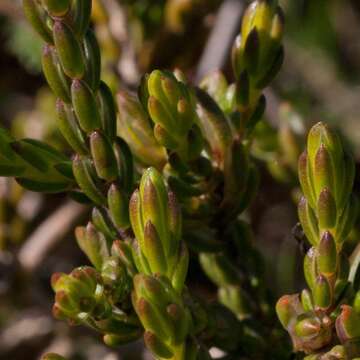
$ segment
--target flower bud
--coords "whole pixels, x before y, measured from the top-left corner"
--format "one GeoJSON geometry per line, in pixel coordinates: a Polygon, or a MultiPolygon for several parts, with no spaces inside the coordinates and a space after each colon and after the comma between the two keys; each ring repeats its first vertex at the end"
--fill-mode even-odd
{"type": "Polygon", "coordinates": [[[131,246],[127,241],[115,240],[112,246],[111,253],[113,256],[117,256],[126,267],[128,272],[130,276],[134,276],[136,273],[136,267],[135,265],[131,246]]]}
{"type": "Polygon", "coordinates": [[[148,221],[151,221],[155,227],[163,244],[166,254],[168,254],[170,249],[170,238],[168,223],[168,211],[167,207],[168,199],[166,186],[159,172],[152,168],[150,168],[144,172],[141,181],[140,186],[141,208],[144,227],[148,221]]]}
{"type": "Polygon", "coordinates": [[[335,242],[333,237],[329,231],[325,231],[322,236],[318,246],[317,263],[318,268],[319,272],[327,277],[332,276],[336,272],[337,268],[338,256],[335,242]]]}
{"type": "Polygon", "coordinates": [[[118,170],[117,163],[113,149],[111,144],[107,138],[102,133],[98,131],[94,131],[90,136],[90,147],[93,160],[96,171],[99,177],[104,180],[109,181],[113,181],[117,178],[118,174],[118,170]]]}
{"type": "Polygon", "coordinates": [[[319,320],[315,318],[311,318],[309,317],[301,320],[296,323],[295,330],[296,335],[302,338],[312,337],[316,337],[320,333],[321,329],[321,324],[319,320]]]}
{"type": "Polygon", "coordinates": [[[45,77],[51,89],[57,97],[61,98],[64,102],[69,103],[71,102],[70,93],[70,85],[68,80],[63,72],[56,50],[53,46],[47,44],[43,47],[42,58],[42,66],[45,77]]]}
{"type": "Polygon", "coordinates": [[[88,150],[86,144],[83,134],[78,124],[74,113],[70,106],[64,103],[58,98],[56,105],[57,119],[57,124],[62,134],[71,147],[75,150],[75,152],[81,155],[85,155],[88,154],[88,150]]]}
{"type": "Polygon", "coordinates": [[[176,150],[180,147],[183,147],[187,140],[186,135],[193,125],[195,116],[195,110],[193,96],[187,86],[183,83],[177,80],[172,73],[156,70],[151,73],[147,79],[147,88],[149,96],[147,105],[149,113],[154,123],[157,125],[155,135],[159,139],[161,144],[169,146],[172,150],[176,150]]]}
{"type": "Polygon", "coordinates": [[[307,253],[304,259],[304,266],[303,268],[306,281],[309,287],[313,290],[318,273],[316,261],[316,256],[317,252],[315,247],[311,247],[307,253]]]}
{"type": "Polygon", "coordinates": [[[321,274],[316,278],[316,280],[314,285],[313,294],[314,304],[316,308],[318,308],[324,310],[328,309],[332,304],[333,298],[333,292],[329,283],[329,282],[326,277],[321,274]]]}
{"type": "Polygon", "coordinates": [[[196,94],[198,102],[197,107],[197,113],[202,133],[211,150],[211,156],[220,169],[224,169],[224,165],[232,140],[232,134],[230,124],[219,107],[209,95],[200,89],[196,89],[196,94]]]}
{"type": "Polygon", "coordinates": [[[168,269],[167,267],[167,263],[162,244],[156,229],[154,225],[153,225],[150,220],[145,224],[144,231],[144,246],[143,251],[148,260],[151,271],[154,273],[166,274],[168,269]]]}
{"type": "Polygon", "coordinates": [[[336,223],[337,214],[336,209],[336,205],[335,200],[328,188],[325,188],[320,192],[317,204],[317,212],[319,223],[319,228],[322,230],[326,229],[330,229],[334,227],[336,223]]]}
{"type": "Polygon", "coordinates": [[[109,248],[110,248],[114,239],[118,238],[118,233],[110,217],[108,212],[105,208],[99,207],[93,207],[93,209],[91,213],[91,220],[97,231],[101,233],[105,236],[109,248]]]}
{"type": "Polygon", "coordinates": [[[53,28],[53,33],[55,45],[57,50],[62,67],[66,75],[73,79],[81,79],[85,73],[85,64],[80,45],[75,35],[69,27],[64,23],[60,21],[55,21],[53,28]]]}
{"type": "Polygon", "coordinates": [[[306,353],[313,353],[322,348],[330,343],[332,336],[331,320],[326,316],[322,318],[317,317],[314,313],[307,313],[299,316],[295,325],[293,338],[295,346],[295,351],[303,351],[306,353]]]}
{"type": "Polygon", "coordinates": [[[82,267],[74,270],[68,275],[64,274],[54,274],[52,278],[52,284],[56,295],[55,296],[54,315],[59,317],[77,320],[77,316],[82,312],[92,312],[95,308],[96,302],[101,300],[96,298],[96,291],[100,278],[97,272],[93,268],[87,267],[82,267]]]}
{"type": "Polygon", "coordinates": [[[298,216],[304,232],[307,238],[312,245],[316,245],[319,240],[319,230],[317,220],[313,210],[309,205],[308,200],[304,197],[302,197],[298,205],[298,216]]]}
{"type": "Polygon", "coordinates": [[[129,221],[128,198],[123,192],[117,185],[118,184],[113,183],[110,187],[108,193],[108,203],[109,211],[111,218],[116,226],[121,229],[127,228],[129,225],[129,221]]]}
{"type": "Polygon", "coordinates": [[[27,19],[30,23],[34,29],[42,38],[46,43],[52,44],[53,42],[52,32],[47,23],[48,17],[46,13],[43,8],[39,5],[37,0],[23,0],[23,7],[25,15],[27,19]]]}
{"type": "Polygon", "coordinates": [[[81,189],[95,204],[100,205],[106,205],[106,197],[104,196],[99,188],[97,178],[93,167],[89,159],[85,158],[81,158],[77,154],[73,161],[73,170],[74,176],[77,182],[81,189]]]}
{"type": "Polygon", "coordinates": [[[294,295],[285,295],[279,299],[276,305],[276,312],[281,323],[284,328],[288,329],[291,324],[302,310],[302,308],[298,294],[294,295]]]}
{"type": "Polygon", "coordinates": [[[312,180],[310,178],[310,166],[307,152],[305,151],[299,156],[298,169],[299,179],[302,191],[305,197],[309,203],[312,209],[316,209],[316,199],[315,190],[313,186],[312,180]]]}
{"type": "Polygon", "coordinates": [[[97,130],[101,128],[101,121],[97,103],[93,93],[89,86],[83,81],[77,80],[73,80],[71,87],[71,93],[74,110],[76,114],[81,128],[87,133],[97,130]]]}
{"type": "Polygon", "coordinates": [[[148,331],[150,331],[160,337],[164,341],[168,341],[173,338],[174,332],[174,328],[170,320],[166,314],[163,309],[159,309],[149,302],[143,298],[139,298],[134,305],[136,311],[144,327],[148,331]]]}
{"type": "Polygon", "coordinates": [[[301,303],[303,307],[305,312],[309,312],[314,310],[313,301],[312,296],[310,291],[306,289],[304,289],[301,293],[301,303]]]}
{"type": "Polygon", "coordinates": [[[246,69],[257,81],[256,85],[259,89],[266,86],[272,79],[278,71],[282,62],[283,52],[281,45],[284,23],[284,18],[281,10],[276,1],[255,1],[248,6],[243,17],[241,31],[241,36],[236,41],[233,48],[233,69],[238,79],[241,73],[246,69]]]}
{"type": "Polygon", "coordinates": [[[122,90],[117,96],[117,101],[119,109],[118,130],[119,134],[126,140],[130,147],[133,154],[145,165],[152,165],[158,168],[162,167],[166,158],[165,150],[157,143],[152,130],[150,120],[138,100],[134,96],[122,90]]]}
{"type": "Polygon", "coordinates": [[[78,244],[81,249],[87,256],[96,269],[101,270],[104,260],[109,256],[109,252],[107,246],[106,240],[103,234],[97,231],[90,221],[86,227],[77,227],[75,233],[76,239],[78,244]]]}

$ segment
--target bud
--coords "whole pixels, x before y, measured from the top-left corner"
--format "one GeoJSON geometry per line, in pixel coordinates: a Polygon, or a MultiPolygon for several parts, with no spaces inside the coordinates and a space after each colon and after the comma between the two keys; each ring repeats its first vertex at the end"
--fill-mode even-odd
{"type": "Polygon", "coordinates": [[[302,308],[298,294],[294,295],[285,295],[279,299],[276,305],[276,312],[281,323],[284,328],[288,329],[291,324],[302,310],[302,308]]]}
{"type": "Polygon", "coordinates": [[[306,281],[311,290],[315,289],[314,288],[316,279],[318,274],[316,260],[316,256],[317,252],[315,247],[311,247],[307,253],[304,259],[304,266],[303,268],[306,281]]]}
{"type": "Polygon", "coordinates": [[[109,256],[109,252],[107,246],[106,240],[103,234],[97,231],[93,225],[89,222],[86,227],[77,227],[75,233],[76,239],[78,244],[81,249],[87,256],[96,269],[101,270],[103,263],[109,256]]]}
{"type": "Polygon", "coordinates": [[[160,124],[156,124],[154,127],[154,134],[155,138],[160,145],[168,149],[172,150],[176,150],[179,146],[179,144],[176,139],[172,136],[170,132],[169,132],[160,124]]]}
{"type": "Polygon", "coordinates": [[[49,13],[52,16],[57,17],[61,17],[65,15],[68,11],[70,7],[70,1],[68,0],[42,0],[42,2],[46,9],[49,13]]]}
{"type": "Polygon", "coordinates": [[[42,58],[42,66],[45,77],[51,89],[55,95],[67,103],[71,103],[70,94],[70,85],[68,80],[63,72],[56,50],[53,46],[47,44],[43,47],[42,58]]]}
{"type": "Polygon", "coordinates": [[[302,197],[298,205],[298,216],[304,232],[307,238],[312,245],[316,245],[319,240],[319,230],[316,217],[313,210],[310,206],[306,198],[302,197]]]}
{"type": "Polygon", "coordinates": [[[166,311],[174,325],[175,330],[174,335],[174,344],[178,345],[179,344],[183,343],[187,336],[189,331],[192,319],[191,320],[191,315],[188,309],[184,309],[181,305],[173,303],[167,306],[166,311]]]}
{"type": "Polygon", "coordinates": [[[235,42],[233,49],[233,69],[238,79],[241,73],[245,70],[249,72],[257,81],[256,85],[259,89],[265,87],[277,73],[282,63],[279,59],[283,59],[283,50],[281,45],[284,23],[284,18],[280,7],[276,6],[276,2],[260,1],[255,1],[248,6],[243,17],[241,31],[241,35],[235,42]]]}
{"type": "Polygon", "coordinates": [[[318,308],[324,310],[328,309],[332,304],[333,298],[333,292],[329,283],[329,282],[326,277],[321,274],[316,278],[316,280],[314,285],[313,294],[314,304],[316,308],[318,308]]]}
{"type": "Polygon", "coordinates": [[[186,142],[186,137],[187,133],[191,128],[194,122],[195,114],[194,103],[191,92],[185,84],[177,80],[172,73],[156,70],[151,73],[147,79],[147,88],[149,96],[148,101],[148,110],[153,122],[157,125],[157,136],[162,135],[161,139],[165,139],[170,146],[175,150],[186,142]],[[169,143],[170,135],[173,140],[169,143]]]}
{"type": "Polygon", "coordinates": [[[129,220],[128,199],[123,192],[117,185],[118,184],[113,183],[110,187],[108,193],[108,205],[111,218],[116,226],[121,229],[126,229],[129,225],[129,220]]]}
{"type": "Polygon", "coordinates": [[[134,276],[136,273],[136,267],[135,265],[131,246],[127,241],[115,240],[112,246],[111,253],[113,256],[117,256],[126,267],[127,271],[128,272],[130,276],[134,276]]]}
{"type": "Polygon", "coordinates": [[[312,209],[316,209],[316,199],[315,190],[313,187],[312,179],[310,179],[310,166],[307,152],[305,151],[299,156],[298,169],[299,179],[301,186],[301,188],[304,194],[312,209]]]}
{"type": "Polygon", "coordinates": [[[144,172],[141,180],[140,187],[141,208],[143,223],[144,227],[149,220],[153,224],[157,231],[166,255],[168,255],[170,250],[172,247],[168,222],[168,212],[167,205],[168,201],[167,190],[163,180],[159,172],[152,168],[150,168],[144,172]]]}
{"type": "Polygon", "coordinates": [[[314,173],[315,184],[315,188],[317,196],[320,196],[321,191],[326,187],[329,191],[329,192],[334,190],[334,186],[333,181],[335,173],[333,174],[331,161],[330,156],[324,144],[321,144],[315,156],[314,173]]]}
{"type": "Polygon", "coordinates": [[[75,150],[75,152],[81,155],[85,155],[88,154],[88,150],[86,144],[83,134],[78,124],[74,113],[70,106],[64,103],[58,98],[56,105],[57,119],[57,124],[62,134],[71,147],[75,150]]]}
{"type": "Polygon", "coordinates": [[[318,246],[317,263],[319,272],[327,277],[334,275],[337,269],[338,256],[335,242],[330,232],[329,231],[325,231],[322,236],[320,242],[318,246]]]}
{"type": "Polygon", "coordinates": [[[343,168],[344,166],[342,145],[336,133],[332,132],[327,126],[320,122],[312,127],[308,136],[307,148],[309,165],[309,169],[312,173],[313,182],[313,186],[316,191],[316,196],[318,197],[325,186],[329,188],[334,198],[337,205],[341,203],[341,189],[343,186],[344,172],[343,168]]]}
{"type": "Polygon", "coordinates": [[[321,328],[321,324],[319,320],[315,318],[308,317],[303,319],[302,319],[296,323],[295,330],[296,335],[300,337],[300,338],[315,337],[320,334],[321,328]]]}
{"type": "Polygon", "coordinates": [[[187,252],[180,251],[181,225],[181,213],[178,208],[173,194],[168,191],[160,174],[154,168],[150,168],[144,172],[141,181],[139,191],[135,191],[130,200],[130,218],[133,230],[140,246],[141,252],[144,255],[152,273],[157,272],[161,274],[166,275],[173,281],[175,287],[178,289],[182,288],[187,269],[187,252]]]}
{"type": "Polygon", "coordinates": [[[335,226],[337,216],[336,209],[336,205],[335,200],[332,195],[328,188],[325,188],[320,192],[317,204],[317,212],[319,223],[320,230],[332,228],[335,226]]]}
{"type": "Polygon", "coordinates": [[[219,168],[223,170],[224,165],[232,140],[232,133],[230,125],[227,119],[219,107],[209,95],[200,89],[196,89],[196,94],[198,102],[197,107],[197,113],[202,133],[211,150],[211,156],[213,161],[215,161],[219,168]]]}
{"type": "Polygon", "coordinates": [[[294,336],[293,338],[295,346],[295,351],[303,351],[306,353],[313,353],[326,346],[329,344],[332,338],[332,321],[326,316],[322,318],[318,317],[313,313],[308,313],[299,316],[297,320],[296,324],[294,328],[294,336]]]}
{"type": "Polygon", "coordinates": [[[145,165],[151,165],[161,169],[166,160],[166,154],[164,149],[157,143],[152,130],[150,120],[138,100],[134,96],[122,90],[117,96],[117,100],[119,109],[118,130],[119,135],[125,139],[129,145],[133,154],[145,165]]]}
{"type": "Polygon", "coordinates": [[[153,225],[150,220],[145,224],[144,233],[144,246],[143,251],[148,260],[151,271],[154,273],[166,274],[168,269],[167,267],[167,263],[162,244],[156,229],[154,225],[153,225]]]}
{"type": "Polygon", "coordinates": [[[118,238],[118,233],[106,209],[102,207],[93,207],[93,209],[91,213],[91,220],[96,229],[105,236],[109,249],[110,248],[114,239],[118,238]]]}
{"type": "Polygon", "coordinates": [[[73,80],[71,88],[71,93],[74,110],[76,114],[81,128],[87,133],[89,133],[93,131],[101,128],[101,121],[97,103],[93,93],[89,86],[83,81],[77,80],[73,80]]]}
{"type": "Polygon", "coordinates": [[[76,180],[80,187],[84,192],[95,204],[100,205],[106,205],[106,199],[99,188],[97,181],[96,175],[92,165],[89,159],[85,158],[80,158],[80,156],[76,155],[73,161],[73,170],[74,176],[76,180]]]}
{"type": "Polygon", "coordinates": [[[165,287],[161,281],[157,277],[153,276],[149,276],[142,274],[136,274],[133,280],[134,286],[137,298],[143,297],[157,307],[162,308],[166,308],[167,305],[172,302],[178,302],[178,296],[172,296],[172,294],[167,291],[169,287],[165,287]]]}
{"type": "Polygon", "coordinates": [[[80,45],[75,35],[69,27],[64,23],[60,21],[55,21],[53,28],[53,33],[55,45],[57,50],[62,67],[66,75],[73,79],[81,79],[85,72],[85,64],[80,45]]]}
{"type": "Polygon", "coordinates": [[[314,310],[313,301],[312,296],[310,291],[306,289],[304,289],[301,293],[301,303],[303,307],[305,312],[309,312],[314,310]]]}
{"type": "Polygon", "coordinates": [[[336,331],[339,338],[342,343],[346,343],[349,340],[354,339],[360,337],[360,317],[354,310],[351,306],[345,305],[341,305],[341,313],[336,320],[336,331]]]}
{"type": "Polygon", "coordinates": [[[82,267],[74,270],[68,275],[64,274],[54,274],[52,278],[52,284],[56,294],[55,296],[54,315],[58,315],[62,318],[74,319],[76,322],[78,315],[82,312],[92,312],[95,308],[96,302],[101,299],[96,299],[96,290],[100,279],[98,274],[93,268],[87,267],[82,267]]]}
{"type": "Polygon", "coordinates": [[[158,309],[143,298],[139,298],[134,306],[136,311],[144,327],[148,331],[150,331],[160,337],[164,341],[168,341],[173,338],[174,332],[174,328],[169,319],[167,315],[163,311],[163,309],[158,309]]]}
{"type": "Polygon", "coordinates": [[[52,44],[53,42],[52,32],[47,23],[48,19],[49,19],[46,13],[40,5],[39,5],[37,0],[23,0],[23,7],[25,15],[27,19],[30,23],[34,29],[42,38],[46,43],[52,44]]]}
{"type": "Polygon", "coordinates": [[[107,138],[102,133],[98,131],[94,131],[90,136],[90,147],[93,160],[98,176],[102,179],[108,181],[113,181],[117,178],[118,174],[118,170],[117,163],[113,149],[111,144],[107,138]]]}

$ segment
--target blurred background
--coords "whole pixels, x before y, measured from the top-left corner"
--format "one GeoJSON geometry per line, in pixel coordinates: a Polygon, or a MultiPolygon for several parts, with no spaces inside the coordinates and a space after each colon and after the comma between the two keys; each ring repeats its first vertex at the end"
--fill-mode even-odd
{"type": "MultiPolygon", "coordinates": [[[[273,86],[267,93],[268,106],[265,118],[258,124],[252,152],[261,170],[261,182],[260,191],[248,215],[252,222],[258,247],[264,256],[274,296],[295,291],[302,287],[301,264],[306,245],[297,228],[296,204],[299,194],[296,173],[296,161],[303,147],[307,130],[314,122],[321,120],[329,123],[340,131],[348,149],[360,163],[360,2],[356,0],[281,0],[286,16],[285,63],[273,86]]],[[[71,327],[52,318],[51,311],[53,296],[49,283],[50,275],[57,270],[67,272],[88,262],[75,243],[73,231],[76,224],[85,224],[89,209],[73,202],[64,195],[46,196],[22,190],[13,180],[0,178],[0,359],[27,360],[38,359],[44,351],[57,351],[74,359],[105,360],[128,359],[151,359],[138,343],[116,351],[105,348],[98,335],[82,327],[71,327]]],[[[193,83],[198,84],[205,74],[221,68],[231,82],[230,47],[238,31],[242,13],[247,1],[235,0],[93,0],[93,27],[99,39],[103,58],[102,75],[114,92],[121,87],[134,89],[142,74],[155,68],[182,69],[193,83]]],[[[28,137],[45,140],[70,155],[70,151],[56,128],[54,109],[55,99],[49,90],[41,73],[40,55],[42,43],[23,18],[20,0],[0,0],[0,116],[1,126],[8,128],[16,139],[28,137]]],[[[357,193],[360,188],[359,171],[354,188],[357,193]]],[[[353,241],[358,241],[357,229],[352,234],[353,241]]],[[[201,289],[204,279],[195,279],[201,289]]]]}

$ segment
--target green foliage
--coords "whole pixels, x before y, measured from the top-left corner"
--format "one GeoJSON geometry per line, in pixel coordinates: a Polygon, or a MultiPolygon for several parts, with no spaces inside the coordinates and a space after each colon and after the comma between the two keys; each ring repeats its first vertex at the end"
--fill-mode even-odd
{"type": "MultiPolygon", "coordinates": [[[[233,46],[233,63],[234,83],[229,83],[221,72],[209,75],[197,86],[190,85],[182,73],[156,70],[144,76],[135,95],[123,89],[118,95],[116,104],[111,90],[101,79],[101,56],[97,39],[89,28],[92,0],[23,0],[24,10],[29,21],[45,42],[42,59],[44,75],[57,99],[56,111],[58,127],[74,153],[72,160],[42,142],[26,139],[17,141],[1,129],[0,175],[15,177],[22,186],[35,191],[69,192],[74,198],[93,207],[88,225],[76,228],[76,240],[92,265],[53,275],[52,286],[55,293],[54,317],[87,326],[102,334],[105,345],[116,346],[142,338],[156,359],[191,360],[210,359],[209,348],[218,347],[231,358],[260,359],[288,359],[291,351],[276,319],[273,299],[266,284],[263,260],[254,245],[251,225],[241,217],[248,209],[258,189],[259,177],[252,144],[262,142],[258,126],[266,106],[264,90],[278,73],[284,57],[282,42],[285,18],[276,0],[256,0],[250,4],[243,18],[240,34],[233,46]],[[191,260],[217,288],[216,297],[212,302],[194,294],[188,272],[191,260]]],[[[339,137],[320,122],[310,130],[306,151],[299,160],[299,178],[304,196],[299,203],[299,217],[304,233],[312,246],[304,261],[304,272],[309,288],[300,295],[286,295],[277,302],[276,310],[281,323],[291,336],[294,350],[306,353],[310,359],[352,358],[358,355],[358,299],[354,283],[359,261],[353,261],[352,268],[342,248],[357,215],[357,200],[351,193],[354,177],[353,161],[344,154],[339,137]]],[[[282,173],[268,165],[278,177],[295,183],[296,162],[301,146],[293,126],[283,123],[277,139],[278,151],[275,158],[283,161],[282,173]]],[[[44,359],[62,359],[50,353],[44,359]]],[[[293,120],[289,109],[284,118],[293,120]]]]}

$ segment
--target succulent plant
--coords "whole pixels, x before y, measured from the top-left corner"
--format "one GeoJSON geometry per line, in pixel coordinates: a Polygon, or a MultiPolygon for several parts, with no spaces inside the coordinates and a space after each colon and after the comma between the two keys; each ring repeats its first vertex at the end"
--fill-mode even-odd
{"type": "MultiPolygon", "coordinates": [[[[76,228],[75,235],[78,244],[92,265],[76,268],[68,274],[58,273],[51,278],[56,301],[52,310],[56,318],[87,326],[100,333],[106,345],[116,346],[142,338],[155,359],[191,360],[210,359],[210,348],[221,348],[229,359],[288,359],[291,351],[276,319],[275,305],[266,280],[263,260],[253,241],[252,225],[244,219],[259,186],[259,173],[253,155],[254,129],[262,118],[266,105],[263,91],[278,73],[284,57],[282,42],[284,15],[276,0],[254,0],[244,14],[240,34],[233,46],[234,83],[229,83],[221,72],[209,74],[197,86],[191,85],[181,71],[154,70],[144,75],[135,94],[124,86],[115,98],[109,86],[101,78],[101,50],[90,26],[93,1],[89,0],[23,0],[23,7],[28,20],[44,41],[42,64],[45,77],[56,98],[57,125],[73,152],[72,158],[42,142],[29,139],[17,140],[1,129],[0,175],[15,177],[18,183],[29,190],[47,192],[68,192],[74,200],[90,205],[92,209],[88,224],[76,228]],[[212,301],[196,293],[188,269],[193,265],[216,287],[212,301]]],[[[359,298],[355,284],[358,261],[351,259],[351,266],[342,248],[357,215],[357,201],[351,190],[354,178],[354,162],[345,154],[337,134],[320,122],[310,130],[306,152],[299,159],[299,179],[304,196],[299,202],[299,217],[304,232],[312,246],[304,260],[305,277],[309,287],[299,295],[286,295],[277,302],[276,310],[281,323],[291,336],[294,350],[305,353],[308,359],[351,359],[358,356],[358,318],[359,298]]],[[[286,159],[286,171],[294,176],[294,166],[300,147],[290,129],[285,127],[280,130],[281,156],[286,159]]],[[[173,27],[182,27],[179,18],[193,3],[172,1],[168,6],[173,27]]],[[[47,354],[44,359],[62,359],[56,354],[47,354]]]]}

